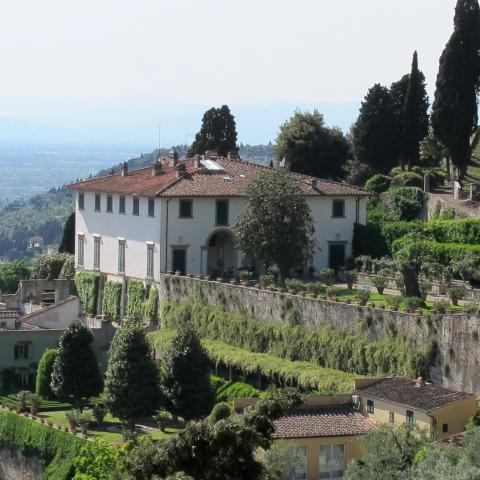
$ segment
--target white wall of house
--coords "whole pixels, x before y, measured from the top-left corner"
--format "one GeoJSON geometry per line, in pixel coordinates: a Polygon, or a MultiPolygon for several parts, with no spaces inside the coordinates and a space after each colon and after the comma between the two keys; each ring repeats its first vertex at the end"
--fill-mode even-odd
{"type": "Polygon", "coordinates": [[[105,274],[118,275],[118,257],[119,241],[125,239],[125,275],[142,279],[146,278],[147,270],[147,244],[153,241],[154,249],[154,279],[158,281],[160,270],[160,228],[161,202],[159,198],[155,199],[155,213],[153,217],[148,217],[148,197],[139,197],[139,216],[132,215],[133,203],[133,196],[125,196],[125,214],[119,214],[119,195],[113,195],[113,213],[106,212],[107,194],[101,194],[101,208],[99,212],[95,211],[95,192],[84,192],[84,210],[78,210],[78,191],[76,197],[76,232],[77,236],[76,265],[78,269],[78,235],[84,235],[84,269],[89,270],[94,270],[94,236],[99,234],[100,242],[100,271],[105,274]]]}
{"type": "MultiPolygon", "coordinates": [[[[126,214],[118,214],[119,195],[113,195],[113,213],[106,213],[106,194],[101,194],[101,212],[94,211],[95,194],[91,192],[84,192],[85,208],[81,212],[78,208],[78,193],[77,191],[76,220],[76,233],[84,235],[84,270],[93,270],[94,252],[94,235],[100,235],[101,248],[100,259],[100,271],[112,277],[118,277],[118,247],[119,239],[125,239],[126,244],[125,257],[125,276],[146,279],[147,249],[147,242],[154,242],[154,280],[158,280],[160,271],[165,272],[173,269],[173,249],[186,249],[186,272],[197,274],[206,274],[209,250],[212,258],[212,251],[207,244],[214,233],[221,232],[229,232],[244,207],[244,197],[228,197],[229,207],[228,226],[216,225],[216,197],[204,198],[192,197],[192,218],[179,218],[179,198],[155,198],[155,217],[147,217],[147,198],[140,198],[140,216],[132,215],[133,196],[126,196],[126,214]]],[[[313,196],[305,198],[311,209],[315,225],[315,252],[312,264],[317,270],[329,266],[330,245],[345,245],[345,257],[350,256],[354,222],[358,221],[364,224],[366,220],[366,198],[348,197],[313,196]],[[334,199],[345,201],[344,217],[335,218],[332,214],[332,203],[334,199]]],[[[237,268],[242,265],[242,256],[240,250],[236,249],[225,261],[237,268]]],[[[211,259],[210,264],[217,262],[211,259]]]]}

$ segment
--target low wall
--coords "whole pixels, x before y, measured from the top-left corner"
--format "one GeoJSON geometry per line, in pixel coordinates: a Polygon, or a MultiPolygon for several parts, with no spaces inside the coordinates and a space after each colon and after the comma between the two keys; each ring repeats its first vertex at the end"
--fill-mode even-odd
{"type": "Polygon", "coordinates": [[[36,480],[40,479],[43,473],[43,463],[36,457],[31,456],[27,457],[17,450],[7,447],[2,447],[0,450],[0,480],[36,480]]]}
{"type": "Polygon", "coordinates": [[[373,340],[383,339],[398,332],[407,335],[418,348],[433,340],[438,344],[438,351],[435,363],[431,368],[431,377],[434,382],[448,387],[470,391],[480,391],[480,320],[479,316],[457,315],[417,315],[359,306],[345,303],[313,299],[290,294],[261,290],[255,288],[226,284],[193,278],[162,275],[158,284],[160,299],[185,300],[199,293],[206,302],[220,305],[233,312],[249,315],[260,321],[280,324],[284,322],[289,311],[296,309],[301,318],[301,323],[313,329],[329,326],[343,330],[359,327],[365,336],[373,340]]]}

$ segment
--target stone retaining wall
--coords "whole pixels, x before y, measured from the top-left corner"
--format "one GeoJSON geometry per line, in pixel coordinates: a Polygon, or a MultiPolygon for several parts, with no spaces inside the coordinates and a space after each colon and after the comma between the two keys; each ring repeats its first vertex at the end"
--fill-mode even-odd
{"type": "Polygon", "coordinates": [[[314,330],[329,325],[337,329],[345,330],[361,325],[366,336],[373,340],[383,339],[396,332],[406,334],[418,348],[433,340],[438,344],[437,360],[431,369],[431,376],[433,381],[448,387],[470,391],[480,391],[480,317],[464,315],[417,315],[374,308],[362,307],[352,304],[308,298],[295,295],[186,277],[179,277],[171,275],[162,275],[158,285],[160,299],[185,300],[199,293],[210,304],[220,305],[230,311],[249,315],[260,321],[282,324],[290,311],[297,311],[302,323],[314,330]]]}
{"type": "Polygon", "coordinates": [[[8,447],[0,447],[0,480],[37,480],[41,478],[44,468],[41,461],[37,457],[31,456],[28,457],[24,455],[19,451],[8,447]]]}

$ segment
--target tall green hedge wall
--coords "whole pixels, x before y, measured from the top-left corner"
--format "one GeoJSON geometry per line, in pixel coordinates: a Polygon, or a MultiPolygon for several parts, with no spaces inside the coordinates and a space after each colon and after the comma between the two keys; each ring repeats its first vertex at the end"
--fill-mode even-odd
{"type": "Polygon", "coordinates": [[[75,275],[75,284],[79,297],[82,302],[84,312],[90,315],[96,315],[97,311],[97,306],[99,283],[100,278],[99,274],[95,273],[80,272],[75,275]]]}
{"type": "Polygon", "coordinates": [[[130,280],[128,284],[128,294],[127,315],[127,320],[130,321],[139,322],[143,320],[144,308],[145,288],[142,282],[138,280],[130,280]]]}
{"type": "Polygon", "coordinates": [[[87,441],[68,433],[59,431],[5,410],[0,410],[0,446],[9,447],[22,452],[25,456],[35,456],[45,463],[46,468],[42,476],[42,480],[70,480],[73,475],[73,459],[87,441]]]}
{"type": "Polygon", "coordinates": [[[342,331],[327,327],[314,331],[302,326],[279,325],[259,322],[249,317],[225,311],[219,307],[207,305],[198,300],[180,303],[164,300],[161,309],[161,328],[174,329],[184,322],[190,321],[201,337],[219,341],[254,352],[267,353],[291,360],[312,362],[321,366],[353,373],[376,375],[387,374],[414,377],[420,374],[426,375],[433,358],[434,348],[433,342],[422,349],[415,349],[410,341],[405,336],[395,335],[384,340],[375,342],[364,339],[357,331],[342,331]]]}
{"type": "Polygon", "coordinates": [[[117,322],[120,321],[121,311],[122,282],[112,281],[107,281],[104,288],[103,297],[102,312],[106,319],[117,322]]]}

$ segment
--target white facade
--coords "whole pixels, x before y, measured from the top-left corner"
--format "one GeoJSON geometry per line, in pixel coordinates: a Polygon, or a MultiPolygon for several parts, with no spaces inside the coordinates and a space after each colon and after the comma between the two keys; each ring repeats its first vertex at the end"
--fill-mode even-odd
{"type": "MultiPolygon", "coordinates": [[[[107,212],[107,194],[100,193],[100,211],[95,211],[95,192],[88,191],[82,192],[76,191],[76,232],[77,236],[76,261],[77,269],[96,270],[109,277],[132,277],[144,280],[157,281],[160,273],[174,270],[184,258],[184,271],[195,274],[216,274],[221,275],[235,273],[245,260],[233,243],[231,228],[244,207],[244,197],[191,197],[192,207],[191,217],[180,218],[180,197],[154,197],[154,216],[148,216],[148,197],[139,197],[139,215],[133,215],[133,196],[125,194],[125,213],[119,213],[120,194],[112,194],[112,212],[107,212]],[[216,221],[216,200],[228,200],[228,225],[218,225],[216,221]],[[147,249],[153,249],[153,277],[147,274],[147,249]],[[119,271],[119,246],[123,242],[125,246],[124,271],[119,271]],[[99,267],[94,266],[94,245],[96,240],[99,245],[99,267]],[[83,240],[83,265],[79,263],[79,244],[83,240]],[[79,195],[83,195],[84,208],[79,210],[79,195]]],[[[366,196],[306,196],[314,219],[315,252],[312,265],[317,270],[332,265],[333,256],[344,256],[343,260],[350,255],[354,223],[366,223],[366,196]],[[333,205],[335,201],[344,201],[343,215],[333,216],[333,205]]]]}

